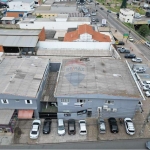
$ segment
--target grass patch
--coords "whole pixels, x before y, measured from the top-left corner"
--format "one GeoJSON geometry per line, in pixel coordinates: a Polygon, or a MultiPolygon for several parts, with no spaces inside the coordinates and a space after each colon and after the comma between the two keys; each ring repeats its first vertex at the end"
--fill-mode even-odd
{"type": "Polygon", "coordinates": [[[123,24],[129,28],[130,30],[130,28],[134,29],[134,25],[132,24],[123,22],[123,24]]]}

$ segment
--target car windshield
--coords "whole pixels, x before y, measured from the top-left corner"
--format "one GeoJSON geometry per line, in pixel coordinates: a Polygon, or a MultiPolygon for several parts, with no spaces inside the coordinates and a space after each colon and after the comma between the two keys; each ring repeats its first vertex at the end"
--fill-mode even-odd
{"type": "Polygon", "coordinates": [[[82,133],[86,133],[86,129],[85,131],[79,131],[82,133]]]}
{"type": "Polygon", "coordinates": [[[58,129],[60,130],[64,130],[64,126],[59,126],[58,129]]]}
{"type": "Polygon", "coordinates": [[[34,122],[33,125],[39,125],[39,123],[38,122],[34,122]]]}
{"type": "Polygon", "coordinates": [[[129,129],[129,132],[134,132],[134,130],[129,129]]]}
{"type": "Polygon", "coordinates": [[[36,135],[37,133],[37,131],[32,131],[31,134],[36,135]]]}

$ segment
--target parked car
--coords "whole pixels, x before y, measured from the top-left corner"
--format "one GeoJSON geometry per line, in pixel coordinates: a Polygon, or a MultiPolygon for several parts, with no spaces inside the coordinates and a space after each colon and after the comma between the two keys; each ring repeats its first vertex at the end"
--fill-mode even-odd
{"type": "Polygon", "coordinates": [[[131,42],[134,42],[134,39],[131,37],[130,37],[127,39],[131,42]]]}
{"type": "Polygon", "coordinates": [[[68,122],[68,134],[71,135],[75,135],[76,134],[76,130],[75,121],[74,119],[69,119],[68,122]]]}
{"type": "Polygon", "coordinates": [[[143,67],[138,67],[140,68],[134,68],[133,71],[137,73],[145,73],[146,71],[147,70],[143,67]]]}
{"type": "Polygon", "coordinates": [[[97,22],[99,22],[99,19],[97,18],[94,20],[97,22]]]}
{"type": "Polygon", "coordinates": [[[43,134],[49,134],[51,130],[51,121],[52,123],[51,119],[47,118],[44,120],[43,129],[43,134]]]}
{"type": "Polygon", "coordinates": [[[148,84],[143,86],[143,91],[147,91],[150,90],[150,85],[148,84]]]}
{"type": "Polygon", "coordinates": [[[106,133],[106,127],[104,119],[100,118],[99,117],[98,122],[99,132],[102,133],[106,133]]]}
{"type": "Polygon", "coordinates": [[[91,16],[96,16],[96,12],[93,11],[91,14],[91,16]]]}
{"type": "Polygon", "coordinates": [[[63,119],[58,119],[58,135],[65,135],[65,125],[63,119]]]}
{"type": "Polygon", "coordinates": [[[134,54],[129,53],[131,54],[125,54],[125,56],[123,57],[128,58],[136,58],[136,55],[134,54]]]}
{"type": "Polygon", "coordinates": [[[102,7],[99,8],[102,10],[104,10],[104,8],[102,7]]]}
{"type": "Polygon", "coordinates": [[[150,150],[150,141],[147,141],[146,144],[146,148],[150,150]]]}
{"type": "Polygon", "coordinates": [[[150,90],[148,91],[146,91],[145,94],[147,97],[150,97],[150,90]]]}
{"type": "Polygon", "coordinates": [[[142,84],[143,86],[148,85],[150,85],[150,81],[146,80],[148,81],[143,81],[142,84]]]}
{"type": "Polygon", "coordinates": [[[117,50],[121,53],[130,53],[130,50],[123,48],[117,50]]]}
{"type": "Polygon", "coordinates": [[[79,132],[80,135],[86,135],[87,134],[86,125],[86,121],[84,120],[79,120],[80,129],[79,132]]]}
{"type": "Polygon", "coordinates": [[[32,123],[32,129],[30,131],[30,139],[37,139],[39,137],[40,129],[41,121],[39,120],[34,120],[32,123]]]}
{"type": "Polygon", "coordinates": [[[133,63],[134,62],[141,63],[142,61],[142,59],[140,58],[135,57],[137,58],[132,58],[133,63]]]}
{"type": "Polygon", "coordinates": [[[116,41],[116,45],[124,45],[126,44],[122,41],[118,41],[117,43],[116,41]]]}
{"type": "Polygon", "coordinates": [[[109,118],[108,121],[109,121],[110,129],[111,133],[118,133],[119,131],[116,119],[114,118],[109,118]]]}
{"type": "Polygon", "coordinates": [[[150,47],[150,42],[148,41],[146,41],[145,44],[146,45],[149,47],[150,47]]]}
{"type": "Polygon", "coordinates": [[[135,134],[135,130],[134,125],[131,118],[125,118],[124,121],[125,127],[127,134],[132,135],[134,135],[135,134]]]}
{"type": "Polygon", "coordinates": [[[96,21],[95,18],[92,18],[92,22],[95,22],[96,21]]]}
{"type": "Polygon", "coordinates": [[[111,10],[107,10],[108,13],[111,13],[111,10]]]}

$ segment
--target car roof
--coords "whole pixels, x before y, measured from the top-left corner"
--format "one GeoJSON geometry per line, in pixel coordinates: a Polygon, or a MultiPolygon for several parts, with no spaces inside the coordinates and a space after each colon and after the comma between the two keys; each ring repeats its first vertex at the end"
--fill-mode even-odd
{"type": "Polygon", "coordinates": [[[37,131],[38,129],[38,125],[33,125],[32,130],[33,131],[37,131]]]}

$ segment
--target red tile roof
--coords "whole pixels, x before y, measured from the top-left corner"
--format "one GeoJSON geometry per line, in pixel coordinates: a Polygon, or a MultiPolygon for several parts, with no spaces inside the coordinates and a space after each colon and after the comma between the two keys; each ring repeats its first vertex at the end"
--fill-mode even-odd
{"type": "Polygon", "coordinates": [[[75,40],[79,39],[80,35],[86,33],[90,34],[94,40],[101,42],[111,42],[111,40],[109,36],[95,31],[93,29],[90,25],[84,24],[85,25],[80,25],[76,31],[69,32],[65,34],[64,41],[67,42],[71,42],[75,40]]]}

